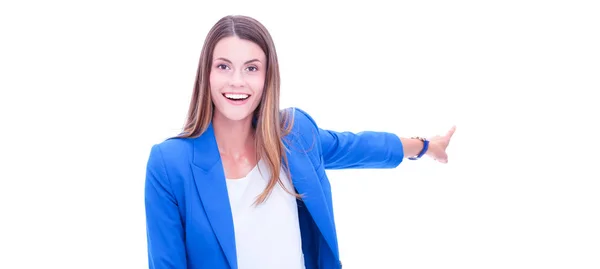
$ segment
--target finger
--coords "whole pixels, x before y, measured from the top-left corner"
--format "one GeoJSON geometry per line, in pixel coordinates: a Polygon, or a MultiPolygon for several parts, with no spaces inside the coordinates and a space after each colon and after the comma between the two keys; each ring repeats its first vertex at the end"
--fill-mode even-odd
{"type": "Polygon", "coordinates": [[[447,132],[446,137],[451,138],[455,132],[456,130],[456,126],[454,126],[456,125],[452,126],[452,128],[447,132]]]}

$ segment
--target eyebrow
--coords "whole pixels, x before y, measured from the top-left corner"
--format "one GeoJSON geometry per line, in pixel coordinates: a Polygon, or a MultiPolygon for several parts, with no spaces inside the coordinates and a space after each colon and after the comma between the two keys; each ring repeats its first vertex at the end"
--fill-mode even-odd
{"type": "MultiPolygon", "coordinates": [[[[221,60],[229,63],[231,64],[233,63],[229,60],[225,58],[221,57],[214,59],[217,60],[221,60]]],[[[259,62],[261,61],[257,59],[254,59],[247,61],[243,64],[248,64],[254,62],[259,62]]]]}

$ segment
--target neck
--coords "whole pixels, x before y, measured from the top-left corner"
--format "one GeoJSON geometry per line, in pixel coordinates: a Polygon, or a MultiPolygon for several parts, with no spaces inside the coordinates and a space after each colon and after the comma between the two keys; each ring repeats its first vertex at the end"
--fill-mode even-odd
{"type": "Polygon", "coordinates": [[[216,113],[213,118],[213,127],[220,154],[235,159],[243,158],[253,151],[255,146],[254,131],[252,127],[252,117],[239,121],[233,121],[226,118],[223,115],[216,113]]]}

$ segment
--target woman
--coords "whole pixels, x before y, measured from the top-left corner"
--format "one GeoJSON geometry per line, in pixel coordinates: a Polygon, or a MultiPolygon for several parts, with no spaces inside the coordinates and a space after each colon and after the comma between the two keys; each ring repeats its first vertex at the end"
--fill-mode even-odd
{"type": "Polygon", "coordinates": [[[445,151],[454,130],[443,136],[429,140],[420,138],[400,138],[393,134],[380,132],[364,132],[360,133],[336,132],[319,128],[309,114],[299,109],[279,109],[280,80],[277,56],[271,36],[262,24],[252,18],[243,16],[227,16],[218,21],[208,34],[201,53],[194,90],[184,130],[180,135],[153,146],[148,160],[145,193],[149,266],[157,269],[170,268],[218,269],[222,268],[259,269],[341,268],[332,205],[330,185],[324,169],[361,168],[395,168],[408,155],[417,159],[426,154],[442,162],[448,161],[445,151]]]}

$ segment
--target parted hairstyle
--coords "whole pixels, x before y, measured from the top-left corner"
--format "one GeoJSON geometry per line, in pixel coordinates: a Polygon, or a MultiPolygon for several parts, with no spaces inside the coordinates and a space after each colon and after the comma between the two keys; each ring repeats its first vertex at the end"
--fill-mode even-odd
{"type": "MultiPolygon", "coordinates": [[[[280,169],[284,168],[286,175],[291,179],[288,168],[283,137],[291,131],[293,119],[292,114],[287,111],[280,112],[279,104],[280,94],[280,77],[278,60],[273,40],[267,29],[257,20],[248,16],[236,15],[222,17],[210,30],[204,42],[200,57],[192,96],[183,130],[177,137],[182,138],[195,138],[205,132],[212,120],[214,110],[214,106],[212,102],[209,79],[211,71],[213,52],[216,45],[222,38],[234,36],[257,44],[264,52],[267,60],[265,81],[263,93],[261,100],[253,115],[254,128],[257,154],[257,159],[262,159],[270,169],[271,176],[266,188],[256,200],[257,204],[263,204],[277,183],[286,189],[280,178],[280,169]]],[[[286,190],[298,198],[301,196],[292,190],[286,190]]]]}

